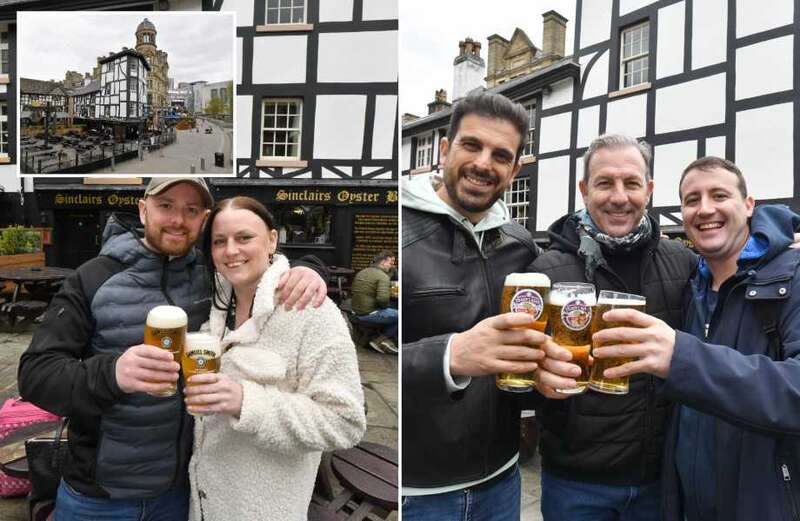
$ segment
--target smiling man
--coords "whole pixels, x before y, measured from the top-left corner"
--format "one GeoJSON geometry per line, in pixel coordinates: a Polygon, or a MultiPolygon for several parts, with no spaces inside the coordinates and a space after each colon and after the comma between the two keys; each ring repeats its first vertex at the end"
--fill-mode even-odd
{"type": "Polygon", "coordinates": [[[679,187],[685,231],[703,258],[687,292],[683,331],[677,331],[659,319],[630,310],[611,311],[604,316],[610,322],[627,322],[638,327],[610,329],[597,333],[593,339],[608,346],[595,350],[595,357],[635,357],[634,361],[604,372],[608,378],[631,374],[649,374],[658,378],[658,386],[665,397],[681,404],[671,423],[666,442],[663,480],[664,516],[665,521],[716,521],[745,520],[776,521],[800,519],[800,316],[800,250],[788,249],[800,217],[784,206],[763,206],[754,210],[754,199],[748,195],[743,175],[731,161],[708,156],[691,163],[684,172],[679,187]]]}
{"type": "MultiPolygon", "coordinates": [[[[576,395],[561,394],[554,391],[576,385],[571,377],[580,373],[578,367],[567,362],[571,356],[560,349],[548,352],[548,358],[540,363],[538,391],[548,399],[536,409],[541,431],[542,477],[541,508],[545,521],[654,521],[659,519],[661,452],[670,404],[656,393],[655,378],[642,374],[631,379],[628,395],[609,395],[592,392],[576,395]]],[[[646,210],[654,185],[650,172],[651,151],[647,144],[622,135],[605,135],[593,140],[583,157],[584,172],[579,184],[585,209],[563,217],[549,227],[550,249],[534,262],[529,271],[546,273],[553,282],[592,282],[599,290],[611,290],[642,295],[647,299],[647,312],[677,327],[680,323],[682,291],[697,262],[696,256],[676,241],[662,240],[657,221],[648,215],[646,210]]]]}

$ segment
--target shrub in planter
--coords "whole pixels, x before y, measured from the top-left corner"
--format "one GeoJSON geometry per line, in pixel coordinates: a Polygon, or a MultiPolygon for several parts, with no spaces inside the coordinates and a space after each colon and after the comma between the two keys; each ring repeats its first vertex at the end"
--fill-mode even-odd
{"type": "Polygon", "coordinates": [[[0,230],[0,255],[13,255],[25,253],[34,253],[42,251],[41,236],[38,231],[27,229],[21,226],[13,226],[0,230]]]}

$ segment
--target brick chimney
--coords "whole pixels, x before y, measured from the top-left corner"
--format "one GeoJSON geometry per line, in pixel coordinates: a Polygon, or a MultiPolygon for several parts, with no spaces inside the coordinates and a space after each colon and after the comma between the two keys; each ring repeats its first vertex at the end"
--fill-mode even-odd
{"type": "Polygon", "coordinates": [[[435,97],[434,101],[428,104],[428,115],[444,110],[450,107],[451,103],[447,102],[447,95],[446,90],[442,89],[435,91],[435,97]]]}
{"type": "Polygon", "coordinates": [[[488,89],[495,85],[494,79],[503,69],[503,57],[507,53],[510,42],[496,33],[488,37],[488,60],[486,81],[488,89]]]}
{"type": "Polygon", "coordinates": [[[470,38],[466,38],[459,42],[459,54],[453,61],[454,69],[453,98],[454,102],[466,96],[468,93],[476,88],[483,87],[483,80],[485,72],[485,61],[480,57],[481,43],[470,38]]]}
{"type": "Polygon", "coordinates": [[[557,12],[553,10],[543,13],[543,31],[542,50],[544,55],[553,54],[563,58],[565,50],[566,24],[568,20],[557,12]]]}

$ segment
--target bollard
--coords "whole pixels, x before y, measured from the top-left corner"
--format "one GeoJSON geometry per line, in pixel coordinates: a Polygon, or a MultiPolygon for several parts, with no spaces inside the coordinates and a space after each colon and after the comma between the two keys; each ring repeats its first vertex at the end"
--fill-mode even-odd
{"type": "Polygon", "coordinates": [[[196,169],[194,164],[191,164],[190,169],[190,173],[192,174],[196,173],[196,169]]]}
{"type": "Polygon", "coordinates": [[[206,170],[205,163],[205,158],[200,158],[200,167],[201,171],[205,171],[206,170]]]}

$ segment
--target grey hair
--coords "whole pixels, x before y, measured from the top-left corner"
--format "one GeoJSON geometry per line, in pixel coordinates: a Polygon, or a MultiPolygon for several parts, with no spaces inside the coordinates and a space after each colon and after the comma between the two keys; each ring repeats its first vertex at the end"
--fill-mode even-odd
{"type": "Polygon", "coordinates": [[[605,149],[615,149],[629,147],[633,147],[637,149],[643,158],[645,166],[645,181],[651,181],[651,176],[650,165],[652,158],[652,150],[649,144],[644,141],[640,141],[625,135],[615,134],[604,134],[593,140],[586,151],[583,156],[583,182],[588,185],[589,179],[589,164],[594,154],[600,150],[605,149]]]}

